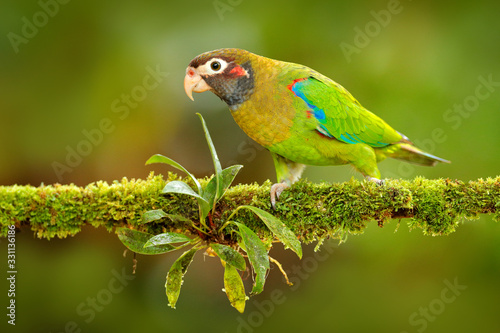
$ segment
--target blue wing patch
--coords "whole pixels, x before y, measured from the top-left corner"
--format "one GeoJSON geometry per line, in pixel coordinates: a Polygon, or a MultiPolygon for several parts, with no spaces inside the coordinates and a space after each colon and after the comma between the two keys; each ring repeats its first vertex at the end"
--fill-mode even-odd
{"type": "Polygon", "coordinates": [[[384,147],[390,144],[384,143],[379,141],[375,142],[367,142],[358,137],[355,133],[349,133],[345,132],[338,137],[336,137],[330,133],[326,127],[327,122],[326,115],[324,110],[319,108],[310,100],[306,97],[305,92],[309,88],[315,89],[309,85],[313,84],[309,78],[301,78],[293,81],[293,83],[288,86],[288,89],[296,96],[303,100],[311,110],[310,112],[319,123],[317,129],[318,132],[325,136],[336,139],[345,143],[350,144],[364,143],[374,147],[384,147]]]}

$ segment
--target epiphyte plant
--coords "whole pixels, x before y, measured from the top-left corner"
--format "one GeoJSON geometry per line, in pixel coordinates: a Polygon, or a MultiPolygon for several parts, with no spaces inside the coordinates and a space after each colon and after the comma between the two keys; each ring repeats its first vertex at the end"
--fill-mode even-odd
{"type": "Polygon", "coordinates": [[[255,274],[251,295],[257,294],[263,291],[267,272],[270,268],[270,261],[276,261],[268,255],[270,247],[253,231],[237,218],[237,212],[243,209],[249,210],[257,215],[279,241],[292,250],[301,258],[302,251],[300,242],[290,229],[281,221],[269,213],[259,208],[247,205],[239,206],[224,221],[214,218],[223,214],[216,214],[218,201],[222,198],[243,165],[232,165],[223,170],[203,117],[199,115],[213,161],[215,173],[208,182],[201,182],[181,165],[168,157],[158,154],[151,157],[145,164],[160,163],[169,165],[185,173],[193,186],[182,180],[169,181],[161,192],[168,195],[188,195],[196,200],[198,207],[198,221],[193,221],[181,215],[169,214],[160,208],[143,212],[141,224],[158,222],[166,218],[191,224],[197,234],[193,239],[187,235],[169,231],[155,235],[130,228],[117,228],[116,232],[119,238],[128,249],[136,253],[150,255],[162,254],[191,246],[172,265],[166,277],[166,293],[170,307],[175,308],[179,296],[183,278],[196,253],[203,250],[210,255],[219,257],[224,268],[224,290],[232,306],[240,312],[244,311],[247,298],[239,271],[247,271],[246,256],[255,274]],[[221,235],[229,234],[232,239],[228,240],[221,235]]]}

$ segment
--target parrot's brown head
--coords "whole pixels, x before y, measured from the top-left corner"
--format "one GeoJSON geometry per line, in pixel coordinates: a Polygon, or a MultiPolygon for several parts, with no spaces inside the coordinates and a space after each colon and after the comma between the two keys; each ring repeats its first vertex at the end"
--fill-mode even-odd
{"type": "Polygon", "coordinates": [[[221,49],[201,54],[192,60],[186,70],[186,75],[184,81],[184,85],[185,91],[189,98],[193,100],[192,92],[203,92],[208,90],[212,91],[228,105],[233,110],[250,98],[254,89],[254,72],[251,59],[258,56],[244,50],[238,49],[221,49]]]}

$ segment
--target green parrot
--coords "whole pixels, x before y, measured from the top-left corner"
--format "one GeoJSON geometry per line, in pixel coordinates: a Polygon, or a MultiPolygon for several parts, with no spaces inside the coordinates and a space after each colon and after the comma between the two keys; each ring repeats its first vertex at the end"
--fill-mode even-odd
{"type": "Polygon", "coordinates": [[[321,166],[351,164],[368,180],[382,184],[380,172],[377,163],[389,157],[425,166],[433,166],[439,162],[450,163],[447,160],[434,156],[415,147],[406,136],[395,130],[383,120],[363,107],[344,87],[327,77],[303,65],[275,60],[257,55],[241,49],[227,48],[203,53],[192,60],[187,68],[184,83],[185,92],[193,101],[192,92],[212,91],[227,104],[235,121],[246,134],[269,151],[273,157],[278,183],[271,186],[271,202],[273,207],[283,190],[299,179],[306,165],[317,165],[321,166]]]}

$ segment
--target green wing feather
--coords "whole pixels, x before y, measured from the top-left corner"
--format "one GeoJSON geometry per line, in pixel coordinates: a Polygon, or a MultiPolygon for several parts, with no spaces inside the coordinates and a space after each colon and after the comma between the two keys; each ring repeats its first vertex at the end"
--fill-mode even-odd
{"type": "Polygon", "coordinates": [[[295,80],[288,87],[297,97],[302,99],[307,105],[309,110],[307,111],[311,117],[317,121],[317,130],[322,134],[326,136],[331,137],[346,143],[365,143],[373,147],[383,147],[404,140],[403,136],[374,114],[362,107],[358,101],[344,88],[332,80],[316,72],[310,70],[307,76],[295,80]]]}

